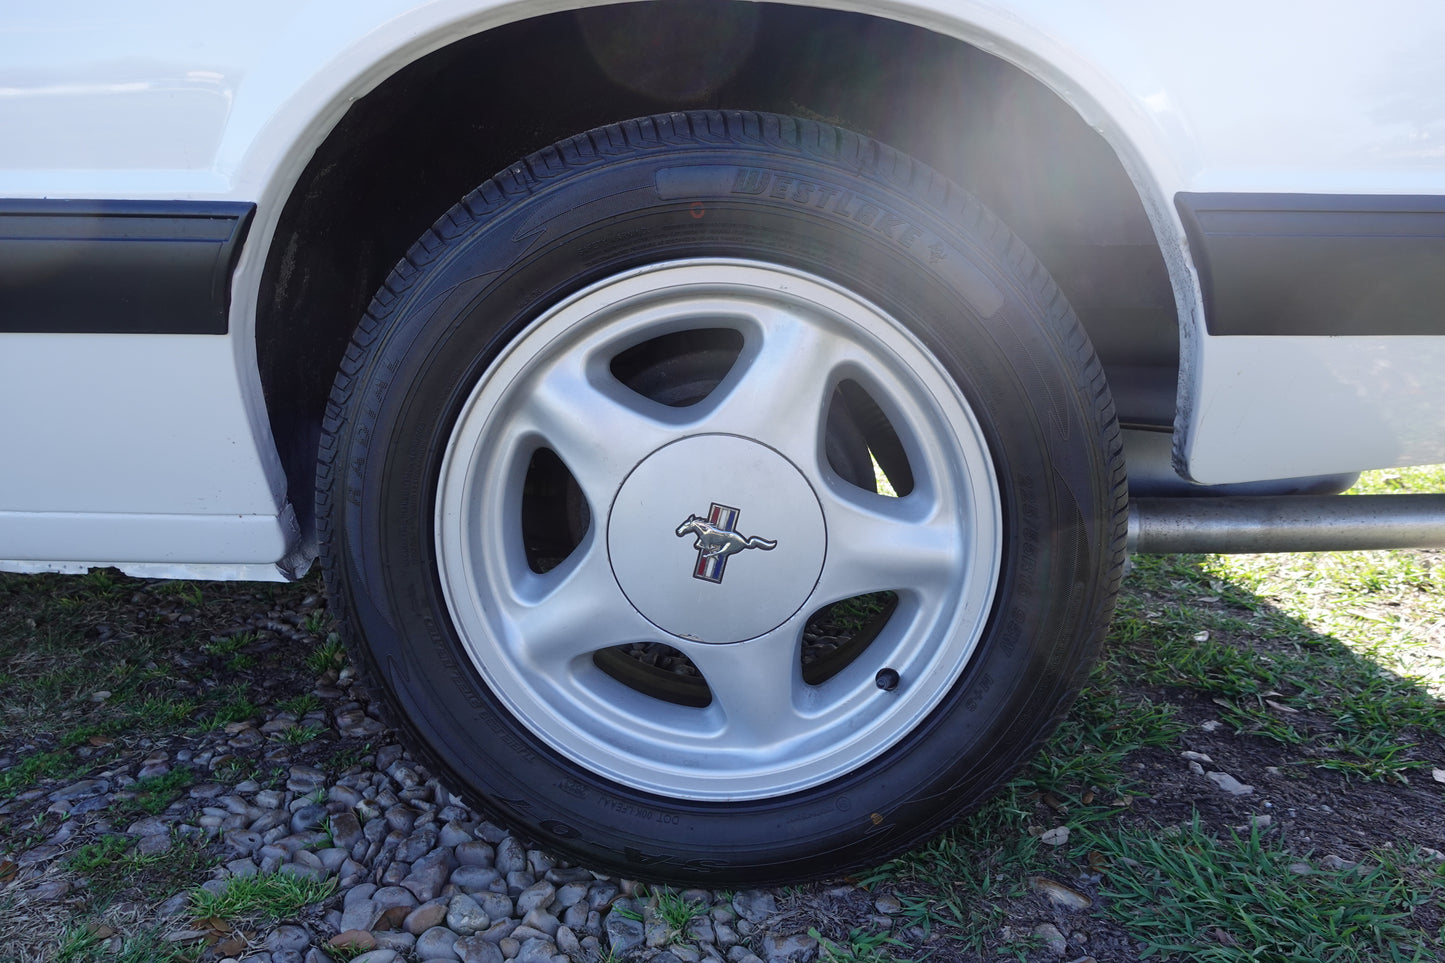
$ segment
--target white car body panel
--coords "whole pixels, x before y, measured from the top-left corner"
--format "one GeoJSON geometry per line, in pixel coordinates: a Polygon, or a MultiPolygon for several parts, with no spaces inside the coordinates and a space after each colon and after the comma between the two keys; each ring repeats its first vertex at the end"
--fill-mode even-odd
{"type": "Polygon", "coordinates": [[[234,579],[278,582],[302,573],[277,564],[289,553],[297,536],[295,520],[289,509],[279,515],[242,515],[236,516],[14,512],[0,512],[0,527],[5,533],[7,551],[16,557],[6,560],[0,570],[25,573],[49,572],[82,573],[94,567],[113,567],[136,577],[234,579]],[[136,560],[137,551],[143,552],[144,560],[136,560]]]}
{"type": "MultiPolygon", "coordinates": [[[[15,133],[0,140],[0,198],[179,199],[254,202],[258,208],[235,274],[228,334],[207,337],[0,334],[0,406],[26,416],[0,426],[0,559],[0,567],[100,563],[191,565],[198,574],[268,571],[291,548],[282,476],[255,368],[254,317],[263,264],[283,206],[307,160],[354,100],[424,53],[500,24],[567,8],[572,4],[383,0],[257,0],[238,12],[176,0],[115,4],[68,0],[0,19],[0,130],[15,133]],[[212,552],[191,532],[211,531],[220,518],[235,520],[212,552]],[[53,515],[69,519],[46,535],[34,525],[53,515]],[[93,524],[116,537],[67,535],[93,524]],[[132,527],[147,516],[165,524],[132,527]]],[[[1445,6],[1402,0],[1373,8],[1366,18],[1355,5],[1331,1],[1308,10],[1231,2],[1190,10],[1136,0],[1089,4],[1028,0],[992,2],[827,3],[897,19],[956,37],[1013,63],[1051,87],[1113,146],[1138,189],[1159,240],[1175,293],[1182,338],[1178,433],[1185,472],[1197,482],[1220,483],[1442,461],[1445,338],[1218,337],[1206,333],[1200,285],[1173,199],[1178,192],[1395,193],[1445,195],[1445,65],[1436,48],[1445,30],[1445,6]]]]}
{"type": "Polygon", "coordinates": [[[243,388],[231,362],[232,351],[226,339],[184,335],[50,334],[8,334],[0,360],[0,383],[17,387],[44,372],[44,386],[30,395],[30,406],[17,396],[12,411],[40,408],[47,417],[0,419],[0,451],[35,453],[43,472],[7,472],[5,506],[41,512],[145,513],[211,515],[234,514],[276,514],[282,507],[281,493],[258,456],[242,402],[243,388]],[[68,425],[64,444],[58,444],[46,423],[68,425]],[[209,399],[205,405],[177,404],[179,399],[209,399]]]}
{"type": "Polygon", "coordinates": [[[296,523],[282,500],[280,465],[269,445],[259,445],[247,412],[230,338],[181,335],[51,334],[0,334],[0,406],[27,416],[0,419],[0,446],[10,467],[0,478],[0,542],[8,571],[83,570],[82,563],[114,565],[135,575],[282,578],[276,564],[296,540],[296,523]],[[70,565],[39,564],[48,559],[70,565]]]}
{"type": "Polygon", "coordinates": [[[1235,461],[1246,461],[1260,477],[1288,477],[1298,463],[1294,450],[1303,446],[1320,453],[1313,463],[1318,473],[1357,471],[1362,465],[1383,466],[1445,463],[1445,434],[1440,430],[1438,405],[1445,396],[1445,338],[1400,336],[1387,338],[1258,336],[1209,338],[1203,346],[1207,361],[1199,366],[1204,382],[1192,460],[1219,467],[1223,475],[1235,461]],[[1247,448],[1261,414],[1260,378],[1273,371],[1269,401],[1271,417],[1296,425],[1299,436],[1247,448]]]}

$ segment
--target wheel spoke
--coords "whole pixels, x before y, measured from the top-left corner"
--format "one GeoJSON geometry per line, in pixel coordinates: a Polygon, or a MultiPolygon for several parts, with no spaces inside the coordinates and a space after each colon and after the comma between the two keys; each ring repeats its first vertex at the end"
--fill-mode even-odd
{"type": "Polygon", "coordinates": [[[542,575],[527,571],[519,577],[506,600],[511,645],[519,657],[543,675],[556,679],[564,677],[567,663],[606,647],[646,640],[657,633],[622,596],[597,537],[590,535],[583,545],[558,567],[542,575]]]}
{"type": "Polygon", "coordinates": [[[594,504],[605,505],[625,475],[642,457],[675,437],[675,411],[631,392],[607,375],[592,376],[580,365],[557,364],[548,370],[527,395],[512,424],[517,431],[539,435],[559,457],[594,504]]]}
{"type": "Polygon", "coordinates": [[[837,367],[848,355],[848,342],[817,324],[781,311],[769,317],[762,330],[751,336],[733,369],[710,398],[700,426],[705,430],[754,438],[793,458],[799,464],[812,464],[820,449],[822,427],[833,392],[837,367]]]}
{"type": "Polygon", "coordinates": [[[748,642],[725,645],[690,645],[686,651],[707,682],[723,718],[719,741],[726,747],[743,749],[760,759],[782,752],[789,740],[810,730],[812,726],[804,714],[806,695],[802,681],[796,632],[779,631],[748,642]]]}
{"type": "Polygon", "coordinates": [[[919,490],[902,500],[860,491],[844,496],[835,491],[824,501],[829,533],[829,553],[813,599],[822,605],[871,592],[906,589],[925,596],[940,597],[960,582],[967,561],[965,540],[954,513],[919,490]]]}

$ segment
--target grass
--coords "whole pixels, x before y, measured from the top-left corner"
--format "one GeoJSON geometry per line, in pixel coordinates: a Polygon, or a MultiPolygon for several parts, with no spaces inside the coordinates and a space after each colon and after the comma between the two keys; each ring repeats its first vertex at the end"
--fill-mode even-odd
{"type": "Polygon", "coordinates": [[[78,963],[96,958],[100,953],[106,939],[97,931],[87,926],[71,925],[63,932],[55,956],[56,963],[78,963]]]}
{"type": "Polygon", "coordinates": [[[255,643],[258,639],[257,633],[247,631],[238,633],[228,637],[219,637],[207,643],[201,647],[201,651],[218,657],[234,655],[243,649],[255,643]]]}
{"type": "Polygon", "coordinates": [[[363,943],[344,943],[340,944],[328,943],[325,954],[336,963],[349,963],[368,952],[363,943]]]}
{"type": "Polygon", "coordinates": [[[154,853],[144,854],[129,849],[131,839],[118,836],[103,836],[96,841],[77,848],[65,862],[65,868],[87,879],[87,888],[104,900],[126,891],[132,892],[156,903],[190,889],[220,861],[212,847],[189,837],[172,835],[168,848],[154,853]]]}
{"type": "Polygon", "coordinates": [[[66,868],[79,874],[84,875],[113,864],[130,846],[131,840],[125,836],[105,835],[93,842],[82,845],[65,860],[66,868]]]}
{"type": "Polygon", "coordinates": [[[688,899],[666,887],[654,887],[639,890],[639,899],[645,897],[647,901],[640,903],[642,909],[637,909],[627,903],[615,903],[610,911],[622,917],[642,922],[657,921],[666,925],[666,943],[671,946],[685,941],[689,924],[707,914],[707,905],[688,899]]]}
{"type": "Polygon", "coordinates": [[[656,917],[667,925],[674,938],[680,938],[692,921],[700,917],[706,911],[706,907],[700,903],[688,900],[666,888],[662,888],[654,893],[655,904],[653,911],[656,917]]]}
{"type": "MultiPolygon", "coordinates": [[[[0,575],[0,774],[0,800],[16,808],[0,818],[0,959],[8,961],[169,961],[195,959],[202,948],[178,946],[160,936],[176,925],[155,915],[157,906],[209,879],[221,853],[219,841],[177,834],[157,852],[142,853],[119,831],[139,817],[167,813],[197,781],[246,773],[267,784],[284,783],[285,771],[261,761],[268,747],[218,756],[214,775],[199,764],[177,764],[166,774],[125,784],[124,775],[135,775],[143,757],[159,750],[173,755],[196,741],[194,735],[257,718],[259,698],[245,667],[303,677],[303,653],[267,642],[264,632],[236,631],[237,616],[297,604],[319,589],[318,581],[279,588],[241,583],[200,587],[190,583],[142,581],[99,569],[81,577],[0,575]],[[42,813],[48,793],[83,778],[108,778],[114,794],[108,800],[77,796],[75,813],[42,813]],[[33,866],[18,866],[19,856],[51,840],[63,829],[68,836],[51,858],[33,866]],[[62,901],[48,899],[31,892],[36,880],[70,885],[62,901]]],[[[321,708],[318,699],[301,696],[291,708],[305,714],[321,708]]],[[[305,724],[291,738],[299,743],[316,737],[305,724]]]]}
{"type": "Polygon", "coordinates": [[[170,581],[157,583],[155,587],[156,594],[172,595],[192,608],[200,609],[204,604],[204,594],[200,585],[187,581],[170,581]]]}
{"type": "Polygon", "coordinates": [[[0,800],[9,799],[42,781],[63,779],[83,772],[86,767],[63,751],[38,752],[26,757],[10,768],[0,773],[0,800]]]}
{"type": "Polygon", "coordinates": [[[113,949],[103,930],[87,925],[71,924],[63,933],[55,950],[54,963],[179,963],[196,959],[199,953],[197,949],[166,941],[158,930],[149,928],[118,936],[120,947],[113,949]]]}
{"type": "Polygon", "coordinates": [[[332,632],[326,636],[324,641],[316,646],[305,662],[308,668],[319,674],[331,669],[339,669],[345,664],[346,656],[344,645],[338,633],[332,632]]]}
{"type": "Polygon", "coordinates": [[[313,741],[326,732],[326,727],[318,725],[308,725],[306,726],[295,726],[278,731],[274,737],[282,743],[293,746],[300,746],[313,741]]]}
{"type": "Polygon", "coordinates": [[[251,700],[244,686],[231,686],[219,693],[212,713],[202,728],[222,728],[233,723],[246,721],[257,715],[261,711],[251,700]]]}
{"type": "MultiPolygon", "coordinates": [[[[1260,599],[1276,612],[1276,621],[1308,625],[1316,637],[1327,636],[1367,660],[1372,670],[1343,680],[1344,688],[1366,683],[1353,707],[1367,706],[1382,695],[1391,701],[1377,710],[1380,718],[1404,709],[1410,721],[1426,721],[1436,735],[1445,734],[1445,724],[1437,706],[1431,712],[1428,704],[1445,696],[1445,647],[1431,637],[1445,621],[1445,565],[1437,553],[1402,552],[1321,553],[1302,555],[1220,557],[1206,561],[1207,569],[1260,599]]],[[[1353,491],[1360,493],[1415,491],[1445,492],[1445,465],[1367,473],[1353,491]]]]}
{"type": "Polygon", "coordinates": [[[1300,858],[1280,840],[1266,840],[1258,830],[1219,838],[1204,831],[1197,818],[1171,832],[1122,830],[1091,835],[1089,843],[1115,864],[1105,879],[1108,911],[1155,952],[1205,963],[1245,963],[1264,959],[1276,963],[1367,963],[1371,961],[1435,961],[1440,945],[1409,925],[1415,909],[1445,896],[1445,868],[1400,852],[1376,853],[1377,860],[1354,869],[1300,872],[1292,867],[1300,858]]]}
{"type": "Polygon", "coordinates": [[[1028,800],[1029,790],[1016,782],[951,830],[927,844],[863,877],[860,882],[867,887],[885,886],[899,889],[904,922],[922,929],[930,937],[978,954],[986,952],[1008,915],[1005,903],[1025,895],[1026,869],[1036,864],[1042,843],[1027,831],[1033,804],[1028,800]]]}
{"type": "Polygon", "coordinates": [[[332,630],[332,620],[328,612],[323,609],[318,609],[307,614],[302,623],[302,629],[311,634],[326,637],[332,630]]]}
{"type": "Polygon", "coordinates": [[[206,878],[218,860],[209,847],[189,837],[173,836],[167,849],[147,854],[131,850],[129,838],[106,834],[78,847],[45,872],[48,879],[72,879],[72,894],[65,904],[26,902],[23,893],[12,891],[0,900],[0,928],[5,931],[4,960],[68,961],[74,963],[175,963],[197,959],[203,947],[167,941],[162,935],[178,921],[159,919],[153,909],[177,893],[188,892],[206,878]],[[83,904],[75,899],[82,892],[88,896],[83,904]]]}
{"type": "Polygon", "coordinates": [[[120,803],[123,809],[132,812],[158,815],[181,796],[196,781],[194,772],[188,767],[179,766],[164,774],[138,780],[125,791],[131,797],[120,803]]]}
{"type": "Polygon", "coordinates": [[[901,945],[899,941],[885,934],[855,928],[850,931],[845,942],[827,939],[814,928],[808,932],[819,944],[819,960],[823,963],[894,963],[896,948],[901,945]]]}
{"type": "Polygon", "coordinates": [[[369,742],[359,746],[350,746],[336,751],[330,758],[328,764],[329,768],[337,772],[344,773],[354,768],[365,764],[374,757],[375,747],[369,742]]]}
{"type": "Polygon", "coordinates": [[[1018,780],[1018,786],[1081,803],[1089,796],[1088,806],[1102,795],[1118,796],[1132,791],[1132,781],[1124,766],[1129,755],[1144,747],[1171,747],[1185,727],[1174,706],[1137,695],[1125,696],[1117,681],[1118,665],[1108,658],[1096,666],[1067,723],[1056,732],[1047,747],[1018,780]]]}
{"type": "Polygon", "coordinates": [[[311,712],[318,711],[322,708],[322,703],[314,694],[306,693],[277,703],[277,708],[284,712],[290,713],[298,719],[311,712]]]}
{"type": "MultiPolygon", "coordinates": [[[[1401,749],[1428,737],[1445,738],[1444,665],[1435,664],[1430,647],[1413,626],[1445,623],[1445,573],[1426,568],[1413,552],[1305,556],[1173,557],[1139,559],[1135,572],[1152,593],[1124,598],[1115,635],[1129,645],[1130,681],[1203,693],[1220,704],[1222,720],[1238,733],[1263,737],[1284,744],[1366,755],[1399,770],[1401,749]],[[1157,603],[1157,593],[1215,589],[1226,584],[1249,586],[1254,611],[1231,615],[1157,603]],[[1312,559],[1311,575],[1340,564],[1372,571],[1366,589],[1357,581],[1336,587],[1334,594],[1284,593],[1278,573],[1300,571],[1312,559]],[[1389,619],[1355,617],[1366,604],[1375,608],[1392,607],[1401,611],[1389,619]],[[1398,576],[1401,570],[1431,572],[1429,582],[1398,576]],[[1368,740],[1347,738],[1362,731],[1371,734],[1368,740]]],[[[1289,584],[1309,581],[1299,574],[1289,584]]]]}
{"type": "Polygon", "coordinates": [[[98,569],[82,577],[0,575],[0,637],[7,653],[0,668],[0,753],[9,748],[15,761],[0,773],[0,800],[103,768],[116,752],[140,739],[162,737],[202,719],[217,727],[255,715],[256,708],[245,695],[245,685],[210,688],[190,682],[173,662],[203,656],[234,660],[253,637],[241,632],[217,642],[204,642],[194,626],[173,617],[189,607],[195,620],[202,602],[199,591],[185,583],[144,583],[98,569]],[[128,604],[136,615],[117,618],[115,607],[128,604]],[[118,636],[110,622],[125,625],[118,636]]]}
{"type": "Polygon", "coordinates": [[[245,920],[279,920],[295,914],[307,906],[324,900],[336,889],[335,879],[322,882],[281,873],[230,878],[225,887],[216,894],[196,888],[191,895],[192,912],[198,918],[216,918],[230,921],[245,920]]]}

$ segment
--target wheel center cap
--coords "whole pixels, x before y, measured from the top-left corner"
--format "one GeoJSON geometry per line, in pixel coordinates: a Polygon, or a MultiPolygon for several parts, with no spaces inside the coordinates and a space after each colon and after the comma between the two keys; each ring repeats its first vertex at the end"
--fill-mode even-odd
{"type": "Polygon", "coordinates": [[[802,608],[818,581],[826,551],[826,533],[821,507],[809,483],[787,459],[765,445],[733,435],[697,435],[663,446],[639,463],[620,488],[607,523],[608,552],[617,582],[632,605],[652,623],[671,635],[709,643],[730,643],[755,638],[783,624],[802,608]]]}

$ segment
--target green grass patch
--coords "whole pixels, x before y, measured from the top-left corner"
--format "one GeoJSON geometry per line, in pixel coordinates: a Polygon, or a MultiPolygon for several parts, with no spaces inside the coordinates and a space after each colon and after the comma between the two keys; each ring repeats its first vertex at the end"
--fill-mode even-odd
{"type": "Polygon", "coordinates": [[[633,907],[620,903],[616,903],[609,912],[616,912],[620,917],[633,920],[640,922],[644,920],[644,915],[633,907]]]}
{"type": "MultiPolygon", "coordinates": [[[[1220,706],[1220,718],[1237,732],[1316,752],[1341,735],[1370,732],[1380,746],[1409,746],[1428,736],[1445,737],[1445,705],[1438,696],[1445,684],[1445,666],[1425,665],[1420,656],[1433,650],[1418,637],[1419,627],[1445,623],[1445,584],[1432,581],[1428,591],[1420,591],[1417,577],[1387,577],[1380,572],[1397,566],[1434,573],[1436,568],[1409,559],[1417,552],[1215,557],[1183,556],[1139,558],[1133,575],[1150,590],[1125,593],[1110,641],[1124,681],[1200,693],[1220,706]],[[1325,577],[1318,592],[1309,591],[1310,582],[1333,563],[1371,568],[1372,578],[1342,582],[1336,573],[1325,577]],[[1399,611],[1387,618],[1362,618],[1359,595],[1384,592],[1399,611]],[[1249,606],[1238,604],[1242,590],[1254,600],[1249,606]],[[1199,593],[1192,604],[1172,600],[1199,593]]],[[[1396,767],[1398,749],[1379,759],[1383,767],[1396,767]]]]}
{"type": "Polygon", "coordinates": [[[1131,783],[1124,768],[1128,754],[1145,747],[1172,747],[1185,727],[1177,718],[1178,708],[1137,695],[1123,696],[1115,678],[1117,670],[1111,662],[1105,661],[1096,666],[1088,686],[1081,693],[1064,724],[1054,734],[1046,747],[1017,781],[1018,786],[1056,794],[1078,801],[1085,795],[1128,793],[1131,783]]]}
{"type": "Polygon", "coordinates": [[[1339,772],[1349,778],[1390,783],[1408,783],[1407,771],[1430,767],[1428,762],[1410,758],[1412,752],[1419,748],[1415,743],[1400,744],[1382,733],[1369,732],[1358,735],[1339,736],[1325,744],[1324,749],[1334,754],[1309,760],[1315,767],[1339,772]]]}
{"type": "Polygon", "coordinates": [[[123,577],[111,569],[98,568],[92,570],[80,577],[80,581],[92,596],[103,598],[113,598],[121,596],[124,592],[123,577]]]}
{"type": "Polygon", "coordinates": [[[300,746],[313,741],[326,732],[326,727],[317,725],[308,725],[306,726],[295,726],[279,731],[274,738],[278,741],[291,746],[300,746]]]}
{"type": "Polygon", "coordinates": [[[368,764],[374,756],[374,746],[369,742],[360,746],[351,746],[340,749],[331,756],[329,763],[329,769],[339,773],[344,773],[354,767],[368,764]]]}
{"type": "Polygon", "coordinates": [[[157,595],[175,597],[193,608],[199,608],[203,606],[205,600],[202,588],[195,583],[181,580],[159,582],[152,584],[152,591],[157,595]]]}
{"type": "Polygon", "coordinates": [[[137,696],[131,687],[113,694],[105,707],[93,710],[93,719],[66,732],[59,738],[62,748],[74,748],[90,743],[103,744],[100,740],[141,733],[158,732],[181,727],[187,724],[198,709],[198,703],[193,699],[176,697],[172,695],[137,696]]]}
{"type": "Polygon", "coordinates": [[[1191,823],[1168,830],[1134,829],[1092,834],[1087,841],[1113,863],[1103,883],[1107,911],[1152,953],[1203,963],[1298,963],[1438,960],[1442,946],[1437,937],[1408,927],[1415,909],[1445,896],[1445,869],[1390,851],[1360,873],[1354,870],[1297,872],[1292,866],[1301,860],[1277,839],[1266,839],[1257,831],[1218,838],[1204,831],[1197,816],[1191,823]]]}
{"type": "Polygon", "coordinates": [[[319,674],[323,673],[331,669],[340,669],[345,663],[346,657],[344,645],[338,633],[332,632],[307,656],[306,664],[309,669],[319,674]]]}
{"type": "Polygon", "coordinates": [[[303,620],[302,629],[311,634],[325,637],[332,632],[332,620],[329,613],[323,609],[318,609],[307,614],[303,620]]]}
{"type": "MultiPolygon", "coordinates": [[[[0,756],[8,760],[0,775],[0,800],[57,787],[103,771],[114,781],[134,772],[146,753],[158,748],[174,753],[190,733],[257,719],[259,700],[247,684],[230,677],[227,666],[248,665],[291,681],[279,692],[306,692],[306,649],[262,642],[262,633],[235,629],[258,611],[299,610],[303,598],[320,590],[318,577],[306,585],[205,584],[146,581],[100,570],[85,577],[0,574],[0,756]]],[[[167,812],[203,774],[178,765],[171,773],[118,788],[106,809],[71,817],[79,826],[61,855],[41,868],[74,882],[64,901],[38,906],[14,886],[0,894],[0,958],[85,961],[194,959],[201,951],[151,939],[131,909],[112,914],[111,907],[156,907],[177,893],[189,893],[209,877],[220,855],[220,843],[205,837],[179,836],[160,842],[162,851],[143,854],[118,831],[140,816],[167,812]],[[98,819],[117,827],[116,836],[96,833],[98,819]],[[105,925],[103,941],[82,924],[105,925]]],[[[37,814],[49,800],[16,803],[0,838],[0,863],[53,838],[64,817],[37,814]]],[[[287,769],[261,760],[275,745],[259,744],[230,753],[237,770],[268,786],[284,785],[287,769]]],[[[314,697],[299,696],[289,707],[301,717],[320,709],[314,697]]],[[[290,739],[315,739],[306,724],[320,719],[313,714],[290,739]]],[[[0,880],[17,870],[0,866],[0,880]]]]}
{"type": "Polygon", "coordinates": [[[83,860],[88,869],[75,871],[88,878],[90,890],[103,904],[122,894],[128,894],[151,904],[159,904],[177,893],[189,891],[203,881],[220,861],[215,847],[207,842],[193,837],[173,835],[167,848],[158,852],[143,854],[133,849],[117,852],[117,844],[105,842],[112,837],[103,837],[99,842],[101,848],[87,850],[86,846],[77,852],[87,852],[83,860]]]}
{"type": "Polygon", "coordinates": [[[233,634],[227,637],[219,637],[211,640],[201,647],[201,651],[211,655],[220,656],[229,656],[254,643],[259,639],[255,632],[247,631],[233,634]]]}
{"type": "Polygon", "coordinates": [[[108,938],[103,938],[95,928],[89,925],[71,924],[62,934],[54,956],[55,963],[179,963],[194,960],[199,956],[200,949],[167,941],[157,929],[144,929],[121,936],[119,950],[111,950],[108,938]]]}
{"type": "Polygon", "coordinates": [[[859,882],[870,888],[884,884],[899,891],[902,923],[920,927],[930,938],[982,955],[991,953],[994,938],[1008,919],[1007,901],[1025,896],[1027,878],[1042,862],[1040,841],[1028,832],[1030,814],[1035,808],[1026,791],[1013,784],[947,833],[864,876],[859,882]]]}
{"type": "Polygon", "coordinates": [[[70,753],[58,750],[36,753],[26,757],[10,768],[0,772],[0,800],[12,798],[46,780],[70,778],[83,772],[90,767],[84,762],[73,757],[70,753]]]}
{"type": "Polygon", "coordinates": [[[106,835],[92,842],[84,844],[72,853],[65,861],[66,868],[81,875],[85,875],[116,862],[130,846],[131,840],[127,837],[116,835],[106,835]]]}
{"type": "Polygon", "coordinates": [[[1445,492],[1445,465],[1430,465],[1378,470],[1364,473],[1350,492],[1357,494],[1373,494],[1445,492]]]}
{"type": "MultiPolygon", "coordinates": [[[[221,725],[254,712],[254,705],[225,704],[230,687],[212,689],[194,677],[211,671],[194,660],[208,645],[217,650],[245,645],[245,634],[229,636],[223,643],[209,643],[200,622],[182,623],[169,619],[177,589],[99,571],[84,577],[0,575],[0,637],[8,641],[0,670],[0,741],[49,749],[103,748],[110,740],[126,741],[190,727],[194,720],[215,716],[221,725]],[[120,600],[130,606],[124,613],[115,611],[120,600]]],[[[12,792],[23,773],[11,773],[8,781],[12,792]]]]}
{"type": "Polygon", "coordinates": [[[353,944],[347,943],[339,945],[328,945],[326,949],[327,956],[336,963],[349,963],[369,951],[360,943],[353,944]]]}
{"type": "Polygon", "coordinates": [[[668,926],[670,940],[676,942],[683,941],[688,926],[693,920],[705,915],[706,907],[701,903],[687,899],[665,887],[654,892],[652,900],[654,916],[668,926]]]}
{"type": "Polygon", "coordinates": [[[194,699],[177,697],[170,694],[145,697],[126,711],[125,722],[133,724],[146,724],[154,730],[175,728],[188,723],[199,707],[194,699]]]}
{"type": "Polygon", "coordinates": [[[138,780],[125,791],[132,797],[119,803],[122,808],[129,811],[157,815],[162,812],[173,802],[180,798],[184,791],[195,783],[195,775],[189,767],[179,766],[165,774],[138,780]]]}
{"type": "Polygon", "coordinates": [[[202,729],[222,728],[233,723],[246,721],[257,715],[260,710],[249,698],[244,686],[232,686],[221,694],[215,707],[208,720],[201,725],[202,729]]]}
{"type": "MultiPolygon", "coordinates": [[[[1445,620],[1445,561],[1436,552],[1323,555],[1138,557],[1126,581],[1104,654],[1074,708],[1044,750],[1004,791],[945,835],[865,876],[864,885],[895,888],[904,906],[899,924],[922,927],[930,941],[912,951],[1023,957],[1038,946],[1012,919],[1032,876],[1092,874],[1111,861],[1106,905],[1124,929],[1167,958],[1210,961],[1421,960],[1442,958],[1435,929],[1445,898],[1440,868],[1386,852],[1368,874],[1299,874],[1288,868],[1307,856],[1277,837],[1229,836],[1223,827],[1207,832],[1197,823],[1166,839],[1130,808],[1135,794],[1153,794],[1150,785],[1136,785],[1135,753],[1153,749],[1177,755],[1187,713],[1196,724],[1200,707],[1233,730],[1230,738],[1275,744],[1269,756],[1286,776],[1400,784],[1445,762],[1434,756],[1445,733],[1445,665],[1437,632],[1445,620]],[[1051,827],[1067,827],[1072,834],[1065,845],[1048,847],[1038,837],[1051,827]]],[[[834,930],[819,951],[824,960],[870,959],[871,948],[844,942],[834,930]]],[[[1445,491],[1445,471],[1433,470],[1437,483],[1445,491]]]]}
{"type": "Polygon", "coordinates": [[[321,701],[313,694],[307,693],[290,698],[277,703],[277,707],[282,711],[291,713],[298,719],[311,712],[319,711],[322,707],[321,701]]]}
{"type": "Polygon", "coordinates": [[[898,958],[897,951],[904,946],[900,941],[886,934],[854,928],[850,932],[845,941],[832,940],[825,937],[815,928],[810,928],[809,933],[819,943],[819,960],[823,963],[894,963],[898,958]]]}
{"type": "Polygon", "coordinates": [[[197,918],[215,917],[227,920],[254,919],[280,919],[295,914],[308,905],[322,901],[331,895],[336,885],[335,880],[317,881],[282,873],[231,878],[218,894],[198,889],[191,893],[192,911],[197,918]]]}
{"type": "MultiPolygon", "coordinates": [[[[1014,932],[1009,943],[998,946],[998,935],[1009,924],[1009,904],[1027,895],[1030,876],[1075,872],[1072,847],[1053,848],[1040,841],[1044,831],[1061,826],[1074,830],[1083,825],[1112,825],[1136,790],[1127,761],[1131,753],[1144,748],[1174,748],[1183,729],[1175,706],[1154,702],[1136,693],[1125,694],[1119,684],[1120,666],[1112,656],[1100,661],[1068,716],[1042,751],[1004,791],[944,835],[864,876],[864,886],[896,888],[902,904],[901,920],[962,951],[990,957],[1001,954],[1024,958],[1041,943],[1026,931],[1014,932]]],[[[834,940],[827,959],[870,961],[903,958],[888,943],[850,940],[847,945],[834,940]]]]}
{"type": "Polygon", "coordinates": [[[85,925],[70,924],[61,934],[54,958],[57,963],[86,963],[98,959],[106,940],[93,928],[85,925]]]}

